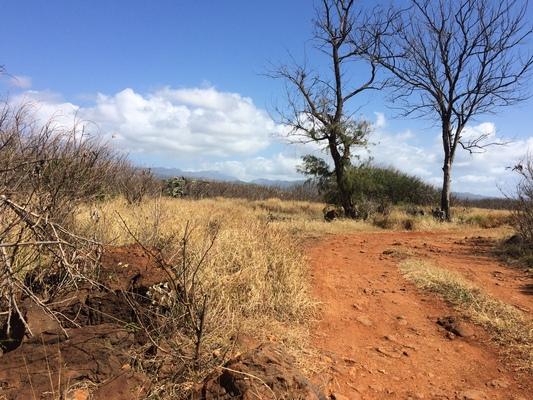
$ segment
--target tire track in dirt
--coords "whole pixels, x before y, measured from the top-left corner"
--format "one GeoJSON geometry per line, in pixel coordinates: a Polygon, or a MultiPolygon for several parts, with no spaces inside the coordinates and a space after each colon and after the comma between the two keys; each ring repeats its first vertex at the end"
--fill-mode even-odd
{"type": "Polygon", "coordinates": [[[397,266],[398,260],[382,253],[400,246],[413,252],[415,257],[431,258],[441,266],[452,265],[452,269],[470,268],[470,273],[480,277],[476,282],[482,286],[494,286],[487,291],[531,311],[532,297],[518,290],[518,282],[524,278],[520,273],[501,266],[485,254],[481,255],[468,240],[461,242],[465,234],[442,233],[380,232],[335,236],[310,246],[307,251],[311,266],[314,295],[322,303],[320,318],[313,330],[312,341],[329,367],[315,378],[340,399],[529,399],[533,390],[530,377],[516,372],[501,360],[496,349],[481,328],[472,327],[475,337],[450,340],[436,322],[437,318],[454,314],[453,310],[435,296],[421,292],[402,277],[397,266]],[[486,271],[497,271],[502,273],[490,274],[486,271]]]}

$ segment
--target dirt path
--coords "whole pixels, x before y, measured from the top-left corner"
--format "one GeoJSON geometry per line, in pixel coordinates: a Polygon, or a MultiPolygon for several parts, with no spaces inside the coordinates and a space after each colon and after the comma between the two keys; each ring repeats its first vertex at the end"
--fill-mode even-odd
{"type": "Polygon", "coordinates": [[[315,296],[323,303],[321,318],[312,335],[314,344],[322,353],[326,362],[331,368],[317,377],[339,399],[532,399],[533,387],[530,377],[515,372],[501,360],[496,349],[481,329],[474,327],[475,336],[469,339],[457,338],[451,341],[436,323],[437,318],[455,314],[452,310],[435,296],[422,293],[402,277],[397,266],[399,259],[382,254],[387,250],[400,248],[418,257],[432,259],[439,266],[457,270],[483,287],[490,293],[525,310],[533,310],[533,298],[524,287],[528,287],[526,277],[521,273],[502,266],[487,254],[487,239],[479,237],[465,238],[465,234],[388,232],[384,233],[365,233],[332,237],[311,246],[307,252],[311,262],[315,296]]]}

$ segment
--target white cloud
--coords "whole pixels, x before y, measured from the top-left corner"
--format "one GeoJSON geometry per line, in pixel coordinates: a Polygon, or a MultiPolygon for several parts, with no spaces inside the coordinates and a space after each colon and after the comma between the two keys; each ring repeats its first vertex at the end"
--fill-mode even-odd
{"type": "Polygon", "coordinates": [[[70,127],[79,118],[78,114],[80,107],[72,103],[64,101],[58,94],[45,91],[37,91],[29,90],[13,97],[10,101],[15,107],[19,107],[23,106],[27,108],[34,119],[42,123],[53,120],[53,126],[70,127]]]}
{"type": "MultiPolygon", "coordinates": [[[[491,146],[483,153],[471,155],[459,147],[452,173],[452,191],[469,192],[481,194],[501,196],[500,188],[510,194],[515,183],[515,176],[507,167],[512,165],[526,153],[528,148],[533,150],[533,137],[516,141],[505,146],[491,146]]],[[[356,152],[364,158],[372,156],[375,164],[394,167],[400,170],[420,177],[425,181],[438,187],[442,185],[442,147],[438,135],[431,139],[429,144],[421,144],[424,135],[411,130],[396,132],[377,128],[371,139],[374,144],[366,150],[356,152]]],[[[291,155],[282,152],[269,157],[256,157],[243,160],[204,164],[204,169],[213,169],[228,173],[245,181],[261,177],[273,179],[303,179],[303,175],[296,174],[295,167],[301,163],[300,155],[312,153],[328,159],[327,155],[320,152],[315,144],[290,146],[291,155]]],[[[476,132],[491,133],[492,141],[502,141],[496,134],[496,128],[493,123],[486,122],[468,128],[468,133],[476,132]]]]}
{"type": "Polygon", "coordinates": [[[14,87],[22,89],[27,89],[31,88],[32,84],[32,80],[31,77],[26,76],[22,75],[12,75],[9,80],[9,84],[14,87]]]}
{"type": "Polygon", "coordinates": [[[202,165],[202,169],[220,171],[235,177],[241,180],[248,181],[260,178],[276,180],[287,180],[304,179],[304,177],[296,172],[296,168],[301,162],[301,158],[287,155],[283,153],[279,153],[269,157],[256,157],[247,159],[240,161],[226,161],[211,163],[206,163],[202,165]]]}
{"type": "MultiPolygon", "coordinates": [[[[489,146],[483,153],[470,154],[458,147],[452,173],[452,191],[470,192],[489,195],[501,195],[500,189],[506,192],[511,192],[516,180],[514,175],[507,167],[512,166],[530,150],[533,149],[533,137],[517,140],[506,145],[489,146]]],[[[369,149],[377,164],[389,165],[408,173],[418,175],[427,182],[439,187],[442,183],[442,163],[443,155],[440,140],[436,135],[436,140],[430,144],[420,145],[418,139],[423,138],[410,131],[395,133],[378,129],[373,140],[377,144],[369,149]]],[[[491,122],[485,122],[465,128],[465,136],[470,139],[483,134],[488,136],[491,142],[498,143],[505,143],[503,139],[498,137],[496,126],[491,122]]]]}
{"type": "Polygon", "coordinates": [[[221,157],[256,154],[270,144],[272,136],[279,132],[279,128],[266,112],[256,107],[250,99],[234,93],[220,92],[213,88],[174,89],[166,88],[144,95],[129,88],[112,95],[97,94],[94,104],[88,107],[79,107],[70,103],[61,102],[58,98],[38,92],[27,92],[17,98],[19,102],[29,99],[34,103],[43,119],[51,115],[58,117],[58,109],[62,117],[64,113],[72,115],[76,112],[78,118],[96,123],[103,137],[112,138],[118,147],[131,153],[163,153],[177,158],[210,156],[221,157]]]}
{"type": "Polygon", "coordinates": [[[475,126],[470,126],[465,127],[461,135],[461,137],[467,140],[470,139],[474,139],[485,136],[487,139],[491,138],[495,138],[496,134],[496,127],[494,123],[490,122],[485,122],[475,126]]]}

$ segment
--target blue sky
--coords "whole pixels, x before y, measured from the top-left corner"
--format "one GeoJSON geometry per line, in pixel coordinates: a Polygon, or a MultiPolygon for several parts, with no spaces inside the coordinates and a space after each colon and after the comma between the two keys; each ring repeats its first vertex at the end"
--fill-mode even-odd
{"type": "MultiPolygon", "coordinates": [[[[295,166],[302,154],[317,149],[286,145],[278,136],[281,129],[271,119],[268,112],[283,94],[281,84],[264,76],[270,62],[285,62],[289,52],[299,61],[306,55],[309,62],[321,65],[323,61],[314,52],[310,41],[314,11],[312,0],[140,1],[38,1],[2,1],[2,23],[0,27],[0,62],[11,73],[0,81],[0,92],[12,102],[31,101],[42,119],[53,115],[61,124],[68,124],[74,115],[94,122],[94,131],[129,154],[140,165],[177,167],[190,170],[215,169],[247,180],[261,177],[275,179],[296,179],[295,166]]],[[[371,152],[377,163],[388,164],[418,175],[435,184],[439,183],[441,153],[437,130],[430,121],[399,118],[388,108],[381,93],[356,100],[353,106],[363,106],[360,114],[376,123],[371,152]]],[[[459,155],[455,169],[454,190],[497,195],[499,186],[507,185],[512,176],[505,168],[521,157],[529,146],[533,149],[533,100],[522,105],[480,118],[468,129],[491,132],[498,137],[512,138],[514,142],[505,148],[499,147],[477,156],[459,155]]],[[[355,76],[365,71],[356,67],[353,72],[355,76]]]]}

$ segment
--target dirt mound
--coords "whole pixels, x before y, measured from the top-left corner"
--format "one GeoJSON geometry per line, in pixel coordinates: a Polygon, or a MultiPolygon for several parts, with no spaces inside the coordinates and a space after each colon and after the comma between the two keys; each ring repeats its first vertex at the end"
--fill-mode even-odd
{"type": "MultiPolygon", "coordinates": [[[[149,286],[166,281],[166,276],[140,246],[125,246],[117,248],[107,248],[103,256],[97,284],[93,285],[85,284],[77,290],[54,299],[48,306],[55,312],[56,319],[28,299],[23,300],[23,313],[33,334],[26,333],[23,325],[2,342],[4,354],[0,353],[0,397],[8,399],[56,399],[68,392],[70,388],[86,385],[100,386],[94,394],[93,399],[124,399],[141,398],[148,388],[147,378],[130,370],[131,350],[144,345],[147,339],[138,328],[138,316],[129,303],[133,297],[137,302],[149,304],[150,300],[146,296],[149,286]]],[[[12,325],[18,326],[16,315],[12,320],[12,325]]]]}
{"type": "Polygon", "coordinates": [[[213,400],[236,399],[248,400],[257,399],[291,399],[326,400],[325,396],[306,379],[294,366],[294,359],[275,346],[270,344],[260,346],[227,363],[220,371],[207,378],[201,389],[193,397],[198,400],[213,400]]]}
{"type": "Polygon", "coordinates": [[[148,287],[168,280],[168,277],[162,269],[157,266],[154,259],[140,246],[136,244],[118,247],[107,247],[102,256],[99,281],[108,288],[115,291],[123,290],[124,291],[142,287],[148,287]]]}
{"type": "Polygon", "coordinates": [[[134,335],[122,328],[109,324],[96,325],[68,330],[68,340],[64,335],[50,334],[42,334],[39,340],[31,340],[24,343],[15,350],[3,355],[0,364],[0,393],[8,399],[24,400],[33,398],[46,399],[52,399],[59,398],[58,394],[67,392],[70,387],[81,382],[89,382],[93,384],[103,383],[124,373],[129,364],[128,350],[134,343],[134,335]]]}

